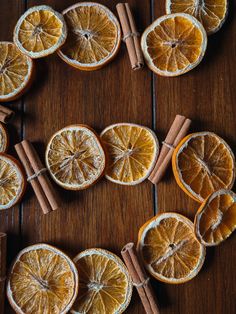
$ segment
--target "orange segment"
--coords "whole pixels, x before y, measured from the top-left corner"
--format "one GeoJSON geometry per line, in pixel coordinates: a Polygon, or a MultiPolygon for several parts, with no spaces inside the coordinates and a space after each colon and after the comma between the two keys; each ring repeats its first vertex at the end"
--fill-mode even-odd
{"type": "Polygon", "coordinates": [[[108,251],[101,249],[90,249],[84,251],[76,256],[74,260],[78,270],[80,278],[80,290],[76,301],[72,308],[71,313],[77,314],[81,313],[85,314],[104,313],[114,314],[123,313],[127,307],[129,305],[132,293],[132,283],[128,272],[122,261],[115,255],[108,251]]]}
{"type": "Polygon", "coordinates": [[[32,7],[25,12],[20,18],[17,23],[14,32],[14,41],[18,48],[25,54],[33,58],[38,58],[46,56],[54,52],[65,42],[67,35],[67,30],[66,25],[64,19],[62,15],[55,11],[50,7],[45,5],[41,5],[32,7]]]}
{"type": "Polygon", "coordinates": [[[225,141],[215,134],[210,132],[200,132],[198,133],[190,134],[182,140],[173,153],[172,162],[174,176],[179,186],[191,197],[197,201],[202,202],[213,192],[220,189],[231,189],[234,183],[235,177],[235,159],[232,151],[225,141]]]}
{"type": "Polygon", "coordinates": [[[228,9],[228,0],[184,0],[186,1],[180,0],[166,0],[166,14],[173,13],[178,13],[183,12],[191,15],[198,19],[203,25],[207,33],[210,34],[214,33],[220,29],[226,18],[228,9]]]}
{"type": "Polygon", "coordinates": [[[20,97],[30,84],[32,78],[33,64],[32,60],[21,52],[13,43],[9,42],[0,42],[0,102],[10,101],[20,97]]]}
{"type": "Polygon", "coordinates": [[[2,123],[0,123],[0,153],[2,153],[6,152],[9,143],[8,134],[5,127],[4,127],[2,123]]]}
{"type": "Polygon", "coordinates": [[[149,273],[157,279],[166,283],[177,284],[188,281],[197,275],[203,265],[205,257],[205,248],[195,237],[194,232],[193,223],[185,217],[179,214],[170,212],[157,215],[141,227],[138,237],[138,249],[144,264],[149,273]]]}
{"type": "Polygon", "coordinates": [[[98,137],[93,130],[83,125],[71,125],[60,130],[53,135],[48,144],[46,152],[46,165],[52,177],[56,183],[66,189],[73,190],[78,190],[88,188],[98,180],[102,175],[105,169],[105,154],[98,137]]]}
{"type": "Polygon", "coordinates": [[[159,144],[156,135],[148,128],[139,125],[128,123],[119,123],[108,126],[101,134],[101,138],[108,152],[109,162],[106,172],[107,179],[118,184],[131,185],[137,184],[145,180],[151,172],[155,164],[159,151],[159,144]]]}
{"type": "Polygon", "coordinates": [[[26,179],[23,171],[17,160],[9,155],[0,152],[0,210],[9,208],[13,207],[16,203],[20,201],[24,193],[26,185],[26,179]]]}
{"type": "Polygon", "coordinates": [[[74,264],[64,253],[53,247],[46,244],[37,244],[26,248],[18,254],[11,270],[7,286],[7,294],[9,301],[13,308],[18,313],[34,314],[38,313],[57,314],[64,314],[68,312],[74,301],[78,292],[78,273],[74,264]]]}
{"type": "Polygon", "coordinates": [[[177,76],[189,71],[198,65],[204,56],[207,44],[207,36],[205,31],[201,24],[193,17],[187,14],[180,13],[163,16],[154,21],[145,31],[142,36],[141,43],[142,48],[146,62],[150,69],[159,75],[168,76],[177,76]]]}
{"type": "Polygon", "coordinates": [[[101,4],[90,2],[81,2],[83,3],[78,3],[62,11],[68,26],[68,38],[65,45],[60,49],[59,56],[70,65],[82,70],[94,70],[100,68],[112,60],[117,53],[121,42],[121,33],[119,23],[113,13],[107,8],[101,4]]]}
{"type": "Polygon", "coordinates": [[[214,192],[210,195],[203,203],[199,209],[195,217],[195,223],[194,221],[196,235],[200,242],[206,246],[212,246],[220,244],[223,241],[230,236],[232,232],[236,229],[236,194],[229,190],[223,190],[225,189],[214,192]]]}

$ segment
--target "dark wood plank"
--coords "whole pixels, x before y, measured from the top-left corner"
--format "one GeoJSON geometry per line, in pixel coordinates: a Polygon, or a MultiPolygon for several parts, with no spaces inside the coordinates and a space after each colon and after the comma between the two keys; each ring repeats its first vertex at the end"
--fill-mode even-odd
{"type": "MultiPolygon", "coordinates": [[[[213,131],[225,138],[232,147],[236,149],[235,122],[235,104],[236,93],[235,86],[236,38],[235,2],[230,8],[230,12],[227,20],[221,31],[210,37],[207,52],[203,61],[197,68],[185,75],[175,78],[155,77],[156,105],[157,114],[156,119],[156,129],[161,133],[163,139],[176,113],[183,114],[193,119],[192,131],[205,130],[213,131]]],[[[236,312],[235,296],[236,290],[234,269],[236,256],[235,246],[236,242],[236,234],[219,247],[207,250],[207,257],[203,269],[197,277],[190,282],[183,285],[173,286],[159,284],[159,299],[161,300],[162,312],[170,314],[172,313],[193,314],[207,313],[230,314],[236,312]]],[[[170,169],[165,181],[158,186],[158,203],[159,211],[170,211],[175,210],[186,215],[192,219],[199,205],[186,196],[176,184],[170,169]]],[[[165,14],[164,7],[164,1],[155,6],[155,18],[165,14]]]]}
{"type": "MultiPolygon", "coordinates": [[[[67,65],[56,55],[37,61],[37,77],[35,85],[25,99],[25,131],[24,136],[36,143],[43,156],[46,143],[54,132],[67,125],[75,123],[81,123],[88,124],[99,132],[107,125],[117,122],[133,122],[143,124],[151,127],[152,119],[151,86],[151,73],[146,69],[139,72],[132,72],[124,45],[117,58],[103,69],[95,72],[87,73],[76,70],[67,65]]],[[[24,246],[38,242],[46,242],[51,243],[65,250],[72,256],[84,249],[92,247],[101,247],[106,248],[118,254],[125,243],[129,241],[136,241],[138,229],[145,221],[153,215],[152,192],[152,185],[148,181],[136,187],[122,187],[111,183],[103,179],[90,189],[82,192],[69,192],[58,188],[62,198],[61,209],[48,215],[43,215],[35,198],[30,191],[23,205],[22,218],[22,233],[24,246]]],[[[138,4],[134,1],[129,1],[139,13],[139,24],[142,30],[144,25],[148,24],[150,15],[149,6],[149,1],[143,1],[138,4]]],[[[65,1],[47,0],[46,3],[61,11],[76,1],[65,1]]],[[[133,301],[127,313],[143,313],[143,309],[140,303],[133,301]]],[[[115,12],[115,4],[119,1],[101,1],[115,12]]],[[[28,7],[42,3],[38,0],[28,0],[28,7]]]]}

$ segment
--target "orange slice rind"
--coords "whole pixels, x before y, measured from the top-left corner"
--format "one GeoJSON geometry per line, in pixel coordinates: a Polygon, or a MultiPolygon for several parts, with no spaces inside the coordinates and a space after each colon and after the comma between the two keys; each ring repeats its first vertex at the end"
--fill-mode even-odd
{"type": "Polygon", "coordinates": [[[199,202],[202,202],[213,192],[220,189],[231,189],[235,180],[235,157],[229,145],[221,138],[217,135],[211,132],[201,132],[197,133],[194,133],[187,136],[181,141],[174,151],[172,158],[172,166],[174,175],[177,183],[183,191],[195,200],[199,202]]]}
{"type": "Polygon", "coordinates": [[[40,58],[51,54],[57,50],[60,46],[64,44],[67,36],[67,29],[66,24],[62,15],[54,10],[50,6],[44,5],[41,5],[32,7],[25,12],[20,18],[17,23],[15,27],[14,34],[14,42],[19,49],[25,54],[32,58],[40,58]]]}
{"type": "Polygon", "coordinates": [[[157,215],[141,227],[138,236],[138,250],[145,267],[150,274],[155,278],[161,281],[172,284],[178,284],[186,282],[190,280],[196,276],[200,270],[204,262],[205,256],[205,247],[195,238],[193,223],[188,219],[180,214],[168,212],[157,215]]]}
{"type": "Polygon", "coordinates": [[[200,63],[205,53],[207,45],[207,36],[205,30],[200,22],[191,15],[183,13],[176,13],[163,16],[154,21],[144,32],[141,39],[141,47],[148,67],[155,73],[164,76],[177,76],[185,73],[193,69],[200,63]]]}
{"type": "Polygon", "coordinates": [[[9,143],[9,139],[8,134],[6,129],[2,123],[0,123],[0,153],[5,153],[8,148],[9,143]]]}
{"type": "Polygon", "coordinates": [[[198,19],[203,25],[208,35],[216,32],[220,29],[224,22],[227,16],[228,10],[228,0],[190,0],[186,1],[178,0],[166,0],[166,14],[183,12],[191,15],[198,19]]]}
{"type": "Polygon", "coordinates": [[[71,259],[62,252],[54,247],[46,244],[35,244],[24,249],[17,255],[10,272],[7,287],[7,294],[9,302],[15,311],[19,314],[47,313],[48,314],[64,314],[68,312],[77,296],[79,279],[77,270],[71,259]]]}
{"type": "Polygon", "coordinates": [[[129,305],[132,294],[132,282],[127,269],[119,257],[107,250],[94,248],[86,250],[77,255],[74,259],[80,278],[80,291],[71,311],[74,314],[104,313],[115,314],[123,313],[129,305]]]}
{"type": "Polygon", "coordinates": [[[159,145],[157,137],[153,131],[146,127],[130,123],[117,123],[109,126],[102,131],[101,136],[102,141],[106,149],[108,156],[108,165],[106,169],[106,178],[112,182],[124,185],[135,185],[140,183],[146,179],[150,174],[155,165],[159,150],[159,145]]]}
{"type": "Polygon", "coordinates": [[[7,209],[12,207],[19,202],[23,195],[25,191],[26,184],[26,180],[25,175],[20,165],[17,160],[16,160],[11,156],[4,153],[0,153],[0,210],[7,209]]]}
{"type": "Polygon", "coordinates": [[[219,244],[229,237],[236,228],[236,194],[230,190],[225,190],[223,189],[212,193],[203,203],[200,207],[196,214],[194,223],[195,229],[195,233],[197,237],[202,244],[206,246],[214,246],[219,244]]]}
{"type": "Polygon", "coordinates": [[[104,173],[106,162],[105,154],[99,138],[91,128],[83,125],[71,125],[60,130],[54,134],[47,145],[46,154],[46,165],[54,181],[62,187],[71,190],[79,190],[87,188],[94,184],[104,173]]]}
{"type": "Polygon", "coordinates": [[[33,64],[32,59],[22,53],[12,42],[4,42],[0,42],[0,102],[5,102],[13,100],[21,96],[25,92],[29,85],[32,79],[33,68],[33,64]]]}
{"type": "Polygon", "coordinates": [[[101,68],[113,59],[117,53],[119,49],[121,41],[121,32],[119,22],[113,13],[105,6],[94,2],[82,2],[71,6],[62,12],[68,26],[68,37],[65,44],[58,53],[63,60],[70,65],[81,70],[91,71],[101,68]]]}

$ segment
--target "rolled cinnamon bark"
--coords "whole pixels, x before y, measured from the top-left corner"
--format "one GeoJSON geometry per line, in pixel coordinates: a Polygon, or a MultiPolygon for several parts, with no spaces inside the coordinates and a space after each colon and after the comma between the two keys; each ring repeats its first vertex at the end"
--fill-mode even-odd
{"type": "Polygon", "coordinates": [[[14,115],[14,112],[8,108],[4,107],[5,106],[0,105],[0,122],[2,122],[6,124],[7,123],[11,120],[14,115]]]}
{"type": "Polygon", "coordinates": [[[15,145],[15,149],[26,171],[27,177],[28,175],[28,180],[31,184],[37,198],[42,209],[44,214],[46,214],[51,211],[59,208],[58,197],[46,173],[46,169],[43,165],[32,144],[29,141],[25,140],[20,143],[15,145]]]}
{"type": "Polygon", "coordinates": [[[123,33],[123,40],[125,41],[127,48],[132,68],[132,69],[136,70],[142,68],[144,64],[143,56],[140,44],[140,40],[139,36],[133,16],[128,3],[120,3],[116,6],[123,33]]]}
{"type": "Polygon", "coordinates": [[[137,290],[143,305],[146,313],[149,314],[158,314],[160,313],[157,305],[157,302],[148,277],[147,277],[146,273],[140,263],[134,246],[134,243],[129,243],[124,246],[124,247],[121,252],[123,258],[130,274],[133,281],[133,283],[137,290]]]}
{"type": "Polygon", "coordinates": [[[6,259],[7,241],[7,235],[4,233],[0,233],[0,313],[4,313],[5,294],[5,289],[6,271],[6,259]]]}
{"type": "Polygon", "coordinates": [[[186,135],[188,131],[191,124],[191,120],[185,117],[177,114],[166,137],[165,141],[164,141],[162,146],[161,151],[156,164],[153,170],[148,179],[154,184],[158,184],[161,180],[163,177],[170,163],[173,153],[174,149],[179,143],[186,135]]]}

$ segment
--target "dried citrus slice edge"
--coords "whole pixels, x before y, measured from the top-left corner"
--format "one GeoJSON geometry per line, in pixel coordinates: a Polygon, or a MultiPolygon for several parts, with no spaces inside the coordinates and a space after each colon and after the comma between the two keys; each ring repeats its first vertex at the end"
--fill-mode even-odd
{"type": "MultiPolygon", "coordinates": [[[[5,95],[0,95],[0,102],[12,101],[20,97],[27,91],[31,84],[33,78],[34,70],[34,63],[32,59],[29,56],[25,55],[24,57],[27,59],[28,71],[27,75],[25,76],[24,81],[20,86],[12,91],[12,92],[5,95]]],[[[22,52],[13,42],[7,41],[1,41],[0,44],[13,45],[14,45],[17,50],[22,54],[22,52]]]]}
{"type": "MultiPolygon", "coordinates": [[[[207,34],[207,35],[211,35],[215,33],[220,30],[224,23],[228,15],[228,13],[229,1],[226,1],[225,13],[223,19],[221,19],[221,20],[217,27],[212,29],[213,30],[207,31],[206,30],[207,34]]],[[[172,0],[166,0],[165,11],[166,9],[166,14],[173,14],[175,13],[171,11],[172,0]]]]}
{"type": "MultiPolygon", "coordinates": [[[[188,135],[180,141],[180,142],[175,149],[174,152],[172,156],[172,166],[175,179],[177,183],[180,187],[185,193],[196,201],[202,203],[204,200],[201,196],[194,192],[190,186],[185,183],[182,176],[181,171],[179,171],[177,163],[178,156],[181,152],[180,148],[182,147],[182,151],[188,144],[189,140],[190,140],[194,137],[202,136],[207,135],[211,135],[216,137],[223,143],[230,153],[231,157],[233,160],[235,166],[235,157],[232,150],[228,144],[221,137],[214,133],[213,132],[203,131],[204,132],[200,132],[192,133],[188,135]]],[[[226,189],[230,189],[234,186],[236,171],[234,166],[233,172],[233,176],[231,184],[226,189]]]]}
{"type": "Polygon", "coordinates": [[[139,230],[138,237],[137,250],[142,261],[144,265],[147,270],[154,278],[166,283],[173,284],[181,284],[189,281],[195,277],[200,271],[204,263],[205,259],[206,251],[205,246],[200,243],[196,237],[194,233],[194,226],[193,222],[186,217],[178,213],[174,212],[166,212],[164,213],[160,213],[155,216],[146,222],[139,230]],[[145,262],[142,255],[142,248],[144,244],[144,239],[147,234],[144,233],[158,225],[161,220],[166,218],[174,218],[188,225],[192,229],[193,235],[199,244],[200,248],[200,253],[201,255],[195,268],[191,271],[187,277],[183,277],[178,279],[174,278],[168,278],[158,273],[154,272],[152,268],[148,265],[145,262]]]}
{"type": "Polygon", "coordinates": [[[104,66],[115,58],[119,50],[121,43],[121,30],[120,25],[118,20],[111,10],[109,9],[105,6],[99,3],[93,2],[79,2],[69,7],[62,12],[63,16],[71,10],[75,9],[78,7],[83,6],[87,7],[88,6],[97,6],[105,11],[108,16],[113,22],[117,29],[117,42],[109,56],[95,63],[83,63],[76,60],[69,58],[60,48],[57,52],[58,54],[62,59],[64,61],[68,64],[80,70],[89,71],[97,70],[104,66]]]}
{"type": "Polygon", "coordinates": [[[172,13],[174,14],[170,14],[164,15],[155,20],[151,25],[146,28],[142,35],[141,40],[141,45],[145,60],[148,67],[155,73],[162,76],[172,77],[181,75],[195,68],[202,60],[205,54],[205,53],[207,46],[207,35],[205,30],[201,23],[194,17],[188,14],[184,13],[172,13]],[[156,26],[160,24],[163,21],[170,18],[174,18],[177,17],[182,17],[188,19],[201,31],[203,39],[203,42],[201,48],[201,53],[197,60],[193,63],[191,63],[186,67],[183,69],[178,70],[174,72],[166,71],[158,69],[154,64],[147,50],[148,46],[147,48],[146,38],[149,33],[154,30],[156,26]]]}
{"type": "Polygon", "coordinates": [[[0,153],[6,153],[7,150],[9,145],[9,136],[6,128],[0,121],[0,153]]]}
{"type": "Polygon", "coordinates": [[[53,246],[48,244],[43,243],[39,243],[37,244],[28,246],[19,252],[13,262],[9,273],[8,275],[8,279],[6,288],[6,292],[8,300],[14,310],[19,314],[26,314],[21,309],[16,303],[12,295],[10,280],[12,271],[13,271],[15,263],[19,260],[22,255],[33,250],[41,249],[45,249],[53,252],[58,255],[63,256],[63,258],[67,261],[74,276],[75,287],[73,296],[70,301],[66,308],[61,312],[59,313],[64,314],[66,314],[72,306],[77,296],[79,287],[79,277],[77,269],[72,260],[65,253],[53,246]]]}
{"type": "MultiPolygon", "coordinates": [[[[131,182],[127,182],[116,180],[114,179],[105,172],[105,176],[109,181],[122,185],[128,185],[133,186],[131,185],[136,185],[142,182],[146,179],[148,178],[152,171],[155,166],[159,153],[159,142],[157,137],[154,131],[149,128],[145,126],[140,125],[133,123],[128,123],[122,122],[124,123],[117,123],[107,126],[100,134],[101,139],[103,135],[109,130],[115,128],[113,127],[126,126],[137,127],[141,129],[143,129],[149,132],[151,135],[154,141],[155,145],[155,151],[154,156],[155,156],[150,167],[145,176],[142,177],[138,180],[131,182]]],[[[104,145],[105,146],[106,146],[105,142],[104,145]]],[[[106,166],[109,167],[109,166],[110,165],[106,166]]]]}
{"type": "Polygon", "coordinates": [[[56,11],[54,9],[47,5],[40,5],[38,6],[34,6],[28,9],[19,19],[15,27],[13,36],[13,40],[17,47],[25,54],[34,59],[43,57],[47,56],[51,54],[57,50],[64,44],[67,37],[67,28],[63,15],[56,11]],[[18,33],[21,25],[27,16],[36,11],[45,11],[43,10],[53,13],[62,24],[62,30],[61,35],[58,40],[56,44],[55,44],[49,48],[38,52],[30,51],[24,48],[18,37],[18,33]]]}
{"type": "Polygon", "coordinates": [[[70,125],[63,128],[54,133],[51,137],[48,143],[45,154],[45,158],[46,166],[52,178],[57,184],[65,189],[72,190],[82,190],[88,188],[96,183],[103,175],[105,171],[106,163],[106,155],[101,141],[100,140],[99,135],[90,127],[86,125],[82,124],[73,124],[75,125],[70,125]],[[98,148],[100,154],[103,160],[95,178],[90,183],[81,185],[75,184],[68,184],[64,183],[57,179],[51,170],[51,167],[48,160],[48,154],[50,150],[50,146],[53,140],[56,136],[61,134],[63,131],[72,130],[78,130],[78,129],[86,132],[90,135],[96,140],[96,144],[98,148]]]}
{"type": "Polygon", "coordinates": [[[20,187],[17,192],[17,196],[13,198],[10,202],[5,205],[0,205],[0,210],[8,209],[19,203],[23,196],[26,189],[26,187],[27,183],[25,173],[22,166],[21,165],[18,160],[13,157],[12,156],[5,153],[0,153],[0,160],[2,160],[9,164],[10,164],[11,167],[13,167],[17,174],[17,178],[18,178],[21,184],[20,187]]]}
{"type": "Polygon", "coordinates": [[[236,195],[233,191],[226,189],[221,189],[221,190],[213,192],[211,195],[209,195],[207,199],[202,203],[197,212],[195,216],[194,223],[194,228],[196,236],[201,243],[206,246],[216,246],[220,244],[226,240],[233,232],[236,228],[236,224],[233,229],[223,240],[219,240],[218,242],[206,242],[201,234],[200,229],[200,221],[203,214],[204,214],[205,208],[206,207],[215,199],[215,197],[223,195],[230,195],[233,199],[236,204],[236,195]]]}
{"type": "MultiPolygon", "coordinates": [[[[132,280],[128,271],[123,261],[115,254],[105,249],[97,248],[91,248],[83,251],[76,255],[73,260],[75,264],[82,258],[91,255],[98,255],[107,257],[107,259],[111,260],[116,263],[117,267],[118,266],[122,273],[124,273],[127,280],[127,285],[126,300],[115,313],[119,314],[124,312],[126,310],[130,303],[132,295],[133,289],[133,287],[132,280]]],[[[70,312],[74,314],[78,314],[77,310],[73,310],[73,306],[70,312]]]]}

